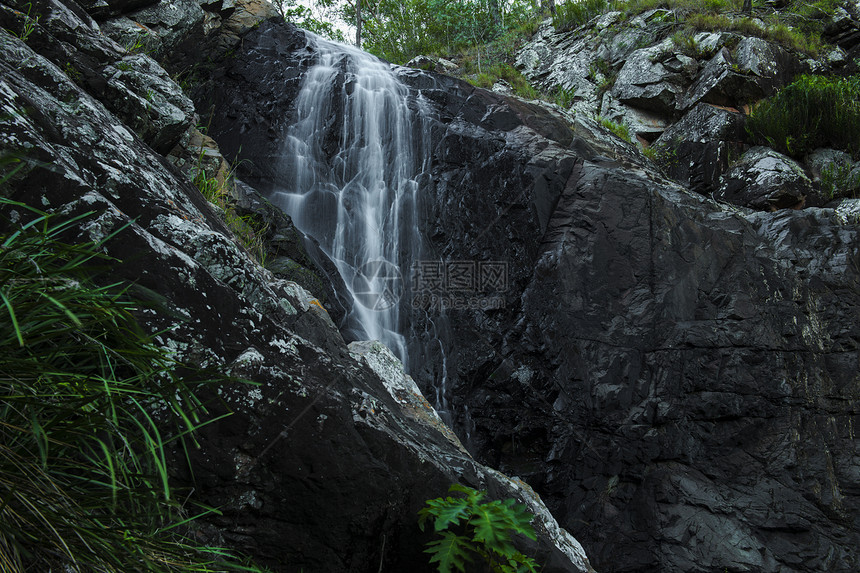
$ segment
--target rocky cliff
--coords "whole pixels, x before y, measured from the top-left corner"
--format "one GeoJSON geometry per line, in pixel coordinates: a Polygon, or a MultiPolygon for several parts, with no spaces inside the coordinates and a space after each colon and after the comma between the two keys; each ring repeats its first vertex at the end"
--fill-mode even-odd
{"type": "MultiPolygon", "coordinates": [[[[710,197],[732,179],[725,151],[735,145],[747,160],[731,167],[748,174],[767,150],[743,148],[737,136],[743,103],[779,89],[782,76],[755,73],[773,60],[785,74],[812,64],[792,52],[750,39],[716,38],[708,62],[691,61],[666,43],[658,10],[624,33],[608,15],[591,28],[558,35],[545,27],[520,58],[535,82],[587,81],[588,49],[613,49],[619,78],[609,92],[580,100],[573,112],[496,94],[444,76],[398,67],[398,76],[431,110],[429,168],[422,181],[422,231],[435,261],[500,264],[492,289],[428,288],[427,299],[401,301],[410,317],[413,377],[429,397],[443,379],[460,441],[445,427],[392,357],[379,345],[344,342],[336,327],[344,311],[332,265],[260,196],[278,186],[282,137],[296,113],[294,103],[304,74],[314,59],[314,41],[252,2],[93,2],[81,7],[68,0],[33,2],[39,20],[23,42],[27,13],[23,4],[4,0],[2,41],[3,147],[30,158],[30,166],[5,192],[17,199],[69,213],[97,211],[83,232],[100,237],[128,220],[134,223],[110,252],[124,261],[115,274],[161,296],[165,311],[141,318],[155,332],[174,327],[163,339],[186,362],[218,367],[261,383],[260,387],[226,386],[220,392],[235,415],[206,429],[193,462],[199,494],[225,513],[204,531],[282,571],[426,570],[414,515],[425,499],[438,496],[455,480],[527,500],[540,519],[537,553],[545,571],[810,571],[857,571],[860,448],[855,437],[860,393],[860,242],[856,199],[808,209],[774,194],[785,186],[772,183],[740,206],[710,197]],[[242,178],[234,202],[269,221],[268,243],[277,245],[281,279],[252,261],[188,179],[199,156],[219,167],[222,152],[242,178]],[[684,160],[662,171],[634,145],[615,137],[589,115],[620,113],[646,142],[666,137],[684,160]],[[193,78],[192,103],[173,80],[193,78]],[[434,352],[421,340],[434,330],[441,343],[434,352]],[[440,304],[464,293],[475,305],[440,304]],[[212,141],[194,131],[200,112],[212,141]],[[168,73],[140,48],[160,59],[168,73]]],[[[847,5],[838,36],[850,42],[853,11],[847,5]]],[[[337,121],[328,138],[336,154],[337,121]]]]}
{"type": "MultiPolygon", "coordinates": [[[[434,106],[432,177],[426,187],[426,235],[443,261],[506,262],[507,280],[502,307],[429,309],[446,320],[447,378],[459,434],[478,458],[524,477],[543,494],[555,516],[580,539],[599,571],[856,571],[858,452],[854,431],[858,385],[858,232],[855,200],[839,200],[825,208],[771,212],[778,207],[800,205],[801,195],[780,203],[784,183],[746,174],[761,185],[757,212],[709,198],[729,177],[725,148],[739,146],[743,117],[735,106],[772,92],[788,80],[742,72],[746,92],[707,67],[776,69],[786,77],[806,65],[799,56],[755,37],[731,41],[740,56],[718,50],[727,37],[715,36],[716,63],[690,62],[690,75],[642,76],[655,57],[684,63],[646,22],[638,27],[659,45],[617,55],[621,73],[603,102],[636,119],[663,93],[668,101],[647,113],[663,121],[634,124],[634,133],[656,139],[662,133],[678,144],[679,168],[665,175],[634,146],[610,134],[579,105],[574,115],[490,93],[442,76],[401,69],[400,76],[434,106]]],[[[278,130],[253,130],[253,124],[278,125],[293,113],[289,103],[310,48],[299,36],[286,52],[279,29],[265,27],[249,35],[225,73],[214,98],[213,133],[245,159],[277,157],[278,130]],[[273,111],[268,109],[273,86],[285,86],[273,111]]],[[[528,59],[548,38],[539,36],[521,57],[536,68],[535,82],[556,73],[583,79],[577,67],[599,43],[581,31],[553,38],[558,50],[528,59]]],[[[430,356],[413,371],[426,391],[439,382],[439,365],[430,356]]],[[[246,176],[265,183],[277,179],[268,162],[257,160],[246,176]]],[[[758,170],[756,155],[776,152],[753,148],[732,168],[758,170]]],[[[428,308],[411,315],[419,337],[428,308]]]]}
{"type": "MultiPolygon", "coordinates": [[[[230,382],[218,386],[211,414],[233,414],[201,429],[187,469],[179,452],[174,479],[200,502],[220,509],[220,514],[194,526],[200,542],[226,545],[276,571],[430,571],[423,544],[432,537],[417,528],[417,511],[427,499],[443,495],[453,481],[488,490],[494,498],[520,498],[537,517],[538,542],[522,540],[524,551],[536,557],[546,571],[587,571],[591,569],[577,540],[560,528],[531,488],[475,461],[440,419],[391,353],[376,342],[346,344],[318,300],[296,282],[277,277],[254,260],[223,221],[226,212],[210,205],[190,178],[209,168],[208,178],[223,168],[216,144],[194,128],[200,119],[190,98],[156,60],[211,65],[205,58],[241,48],[241,37],[271,14],[269,6],[252,2],[92,2],[82,6],[70,1],[0,2],[0,88],[2,96],[0,139],[4,157],[17,156],[25,167],[3,186],[3,196],[68,217],[86,215],[78,231],[79,239],[97,241],[123,228],[106,246],[108,254],[123,262],[111,269],[109,281],[128,281],[134,293],[152,303],[139,320],[181,364],[209,368],[257,383],[230,382]]],[[[308,256],[290,223],[249,186],[235,182],[232,199],[267,220],[269,243],[298,259],[308,256]]],[[[303,33],[264,23],[265,28],[289,32],[279,49],[288,50],[303,33]]],[[[25,224],[26,212],[3,209],[4,225],[25,224]]],[[[314,272],[297,272],[313,284],[314,272]]]]}

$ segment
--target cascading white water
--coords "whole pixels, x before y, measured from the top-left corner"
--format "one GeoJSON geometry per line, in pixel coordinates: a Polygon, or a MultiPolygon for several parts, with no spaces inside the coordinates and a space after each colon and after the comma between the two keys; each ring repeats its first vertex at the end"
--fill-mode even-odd
{"type": "Polygon", "coordinates": [[[284,153],[286,179],[282,190],[274,193],[272,199],[291,216],[298,229],[315,239],[337,267],[354,302],[347,318],[347,328],[354,338],[381,340],[406,364],[407,354],[398,298],[408,285],[410,265],[420,257],[421,243],[417,216],[419,177],[428,167],[426,112],[421,102],[398,80],[390,65],[351,46],[330,42],[309,34],[318,49],[318,60],[307,73],[297,100],[297,121],[287,132],[284,153]]]}

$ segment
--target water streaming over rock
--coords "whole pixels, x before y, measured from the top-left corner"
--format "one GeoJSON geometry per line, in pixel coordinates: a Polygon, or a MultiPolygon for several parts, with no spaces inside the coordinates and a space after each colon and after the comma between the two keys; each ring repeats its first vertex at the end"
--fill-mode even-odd
{"type": "Polygon", "coordinates": [[[310,36],[318,51],[318,59],[306,75],[296,103],[297,122],[288,130],[283,154],[287,176],[282,189],[272,197],[293,219],[298,228],[318,241],[321,247],[337,266],[352,299],[344,331],[350,338],[380,340],[407,363],[406,336],[408,318],[400,313],[408,299],[411,264],[421,258],[422,242],[419,227],[419,202],[420,180],[428,168],[427,108],[420,98],[398,80],[391,66],[356,48],[310,36]]]}

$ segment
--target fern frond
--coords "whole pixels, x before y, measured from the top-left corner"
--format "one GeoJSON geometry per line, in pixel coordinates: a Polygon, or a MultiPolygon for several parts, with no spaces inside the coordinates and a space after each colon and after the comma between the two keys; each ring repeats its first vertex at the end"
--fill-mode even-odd
{"type": "Polygon", "coordinates": [[[452,532],[442,532],[442,538],[428,543],[428,548],[424,552],[432,555],[429,563],[438,563],[438,569],[440,573],[451,573],[452,567],[463,573],[466,571],[465,566],[467,562],[471,562],[470,551],[471,542],[466,537],[457,535],[452,532]]]}

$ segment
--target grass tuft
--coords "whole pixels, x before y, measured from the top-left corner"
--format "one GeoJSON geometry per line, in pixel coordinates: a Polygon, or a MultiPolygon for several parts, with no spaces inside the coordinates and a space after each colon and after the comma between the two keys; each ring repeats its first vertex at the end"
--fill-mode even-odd
{"type": "Polygon", "coordinates": [[[118,261],[103,254],[103,243],[67,243],[62,237],[92,214],[86,214],[64,221],[20,203],[0,197],[2,213],[17,211],[17,224],[5,221],[0,237],[0,490],[0,570],[7,572],[51,571],[124,573],[129,571],[172,572],[247,570],[218,549],[197,547],[179,532],[189,520],[171,488],[168,448],[182,449],[193,442],[193,432],[206,422],[206,410],[190,385],[176,374],[177,366],[139,326],[133,315],[141,306],[127,296],[127,288],[119,283],[98,286],[90,278],[118,261]]]}
{"type": "Polygon", "coordinates": [[[629,143],[632,143],[632,138],[628,126],[622,123],[615,122],[607,118],[598,116],[596,119],[601,125],[623,140],[629,143]]]}
{"type": "Polygon", "coordinates": [[[231,196],[232,183],[232,173],[220,178],[216,176],[208,177],[202,166],[202,151],[193,181],[205,198],[220,209],[223,214],[223,220],[236,237],[240,243],[261,265],[265,265],[267,252],[265,239],[268,232],[268,225],[261,223],[252,215],[243,215],[238,212],[234,201],[231,196]]]}
{"type": "Polygon", "coordinates": [[[585,24],[594,18],[608,11],[609,5],[606,0],[570,0],[557,6],[556,11],[553,17],[553,24],[557,31],[569,31],[585,24]]]}
{"type": "Polygon", "coordinates": [[[799,157],[817,148],[828,147],[845,150],[857,158],[860,153],[860,76],[845,78],[834,78],[822,76],[802,75],[774,96],[759,103],[752,111],[747,122],[747,132],[754,143],[768,146],[788,155],[799,157]]]}

